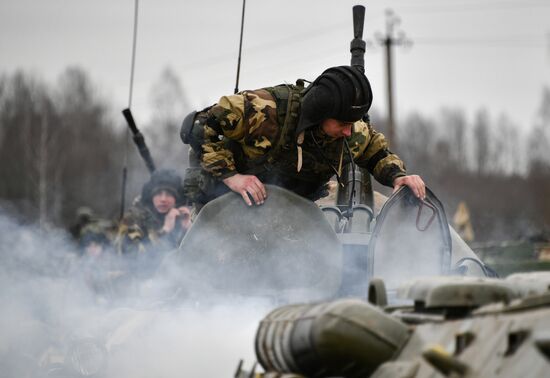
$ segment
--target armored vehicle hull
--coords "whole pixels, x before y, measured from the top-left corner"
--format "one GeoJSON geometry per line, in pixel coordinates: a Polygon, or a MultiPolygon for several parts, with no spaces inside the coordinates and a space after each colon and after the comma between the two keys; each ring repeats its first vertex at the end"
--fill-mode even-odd
{"type": "Polygon", "coordinates": [[[311,305],[294,305],[276,309],[262,321],[257,332],[256,347],[258,359],[267,372],[259,376],[316,377],[348,377],[405,378],[440,377],[547,377],[550,370],[550,273],[525,273],[504,279],[461,277],[439,277],[415,280],[401,287],[398,295],[411,304],[397,307],[378,308],[366,302],[345,300],[311,305]]]}
{"type": "Polygon", "coordinates": [[[426,199],[420,202],[408,188],[403,188],[390,197],[376,218],[370,208],[362,204],[354,205],[350,212],[335,206],[321,207],[283,188],[267,185],[269,197],[262,206],[248,207],[236,193],[227,193],[203,207],[179,248],[165,262],[161,275],[166,276],[168,271],[177,267],[177,279],[183,289],[192,287],[188,294],[202,299],[218,293],[225,296],[271,297],[278,303],[307,302],[347,297],[367,298],[369,282],[374,278],[384,279],[391,300],[399,283],[416,277],[430,275],[461,275],[484,276],[490,275],[490,271],[448,226],[442,205],[429,189],[426,199]]]}

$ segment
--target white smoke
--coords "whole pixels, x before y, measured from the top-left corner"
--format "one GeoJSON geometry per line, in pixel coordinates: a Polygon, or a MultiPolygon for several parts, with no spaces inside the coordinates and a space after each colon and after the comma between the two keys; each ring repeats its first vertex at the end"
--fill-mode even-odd
{"type": "Polygon", "coordinates": [[[0,213],[0,366],[4,377],[40,377],[62,365],[70,368],[76,366],[88,371],[100,368],[102,377],[187,377],[232,376],[240,359],[244,359],[249,367],[254,361],[254,335],[260,320],[274,306],[268,302],[255,300],[227,301],[216,300],[208,303],[186,302],[177,295],[165,295],[164,288],[171,287],[170,282],[137,282],[129,280],[102,290],[89,286],[89,262],[79,256],[66,232],[53,230],[45,232],[29,226],[21,226],[0,213]],[[127,283],[130,290],[120,290],[127,283]]]}
{"type": "MultiPolygon", "coordinates": [[[[65,232],[53,230],[47,232],[28,226],[21,226],[0,213],[0,366],[6,377],[40,377],[57,366],[75,367],[87,372],[99,370],[102,377],[193,377],[232,376],[241,357],[249,368],[254,360],[254,337],[259,321],[277,304],[265,298],[243,298],[233,291],[230,297],[205,297],[200,295],[209,284],[207,279],[190,275],[181,268],[210,273],[203,266],[198,270],[199,257],[187,249],[185,264],[179,264],[177,259],[166,259],[154,279],[136,278],[123,273],[130,266],[140,271],[137,260],[106,259],[104,263],[81,257],[65,232]]],[[[396,216],[394,222],[388,219],[386,240],[379,239],[381,250],[376,255],[375,274],[393,284],[412,277],[433,273],[425,270],[439,267],[437,256],[429,252],[437,247],[438,233],[419,232],[414,213],[408,217],[396,216]]],[[[292,286],[290,291],[283,293],[287,303],[306,298],[323,298],[324,292],[317,293],[308,286],[307,293],[295,292],[292,286]]],[[[305,242],[319,239],[319,230],[313,226],[309,232],[304,225],[295,230],[305,242]]],[[[308,268],[319,271],[319,276],[325,278],[328,272],[341,271],[341,265],[323,266],[313,260],[308,268]]],[[[290,217],[277,217],[273,213],[266,216],[268,230],[275,230],[276,219],[285,226],[290,217]]],[[[214,238],[216,234],[201,229],[195,244],[202,245],[214,238]]],[[[271,236],[266,230],[260,230],[254,234],[253,242],[258,243],[271,236]]],[[[275,270],[286,272],[288,261],[282,261],[282,266],[267,264],[275,270]]],[[[216,248],[209,252],[217,255],[230,243],[229,239],[216,248]]],[[[336,253],[328,247],[316,252],[323,255],[336,253]]],[[[280,278],[286,282],[295,282],[293,273],[280,278]]],[[[238,266],[229,275],[243,274],[238,266]]],[[[296,236],[287,242],[296,244],[296,236]]],[[[218,216],[227,222],[228,217],[218,216]]],[[[435,220],[430,228],[436,228],[435,220]]]]}

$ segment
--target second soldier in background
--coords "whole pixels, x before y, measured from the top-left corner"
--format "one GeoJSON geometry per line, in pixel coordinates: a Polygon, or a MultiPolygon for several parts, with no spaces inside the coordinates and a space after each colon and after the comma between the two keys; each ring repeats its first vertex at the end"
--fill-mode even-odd
{"type": "Polygon", "coordinates": [[[149,272],[155,268],[160,261],[164,253],[178,247],[191,223],[190,212],[187,207],[183,206],[184,202],[181,177],[173,170],[158,170],[153,173],[149,181],[143,186],[141,196],[128,211],[125,215],[120,224],[116,243],[116,247],[119,254],[129,257],[136,257],[137,260],[145,262],[144,264],[139,264],[144,270],[149,272]]]}

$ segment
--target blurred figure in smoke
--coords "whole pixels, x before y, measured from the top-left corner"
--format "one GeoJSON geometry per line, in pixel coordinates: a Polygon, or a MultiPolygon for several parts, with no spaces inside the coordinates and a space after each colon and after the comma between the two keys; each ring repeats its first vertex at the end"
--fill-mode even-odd
{"type": "Polygon", "coordinates": [[[81,238],[83,228],[87,225],[95,221],[95,216],[92,209],[85,206],[77,207],[75,220],[73,224],[69,227],[69,231],[72,236],[77,242],[81,238]]]}
{"type": "Polygon", "coordinates": [[[183,206],[184,200],[182,193],[182,179],[174,170],[158,170],[153,173],[149,181],[143,186],[141,196],[128,211],[125,215],[120,224],[115,244],[118,253],[123,256],[144,257],[149,263],[158,262],[163,252],[177,248],[187,230],[191,224],[190,211],[187,207],[183,206]]]}
{"type": "Polygon", "coordinates": [[[79,245],[82,256],[89,257],[95,259],[99,259],[107,253],[111,246],[111,242],[106,225],[105,225],[98,221],[90,223],[84,227],[81,231],[79,239],[79,245]]]}
{"type": "Polygon", "coordinates": [[[372,101],[372,94],[369,82],[361,71],[350,65],[326,69],[310,86],[304,87],[304,80],[298,80],[296,85],[284,84],[222,97],[218,103],[199,112],[193,112],[185,118],[180,132],[183,142],[191,145],[201,166],[189,169],[184,184],[187,196],[195,203],[203,204],[230,190],[239,194],[249,206],[253,204],[260,205],[265,201],[267,194],[264,184],[278,185],[314,201],[327,195],[327,183],[334,175],[341,184],[342,167],[354,163],[368,170],[381,184],[397,189],[402,186],[408,186],[418,198],[425,198],[425,184],[418,175],[407,175],[401,158],[389,151],[387,142],[382,134],[373,129],[366,116],[372,101]]]}
{"type": "Polygon", "coordinates": [[[82,274],[82,277],[89,287],[93,289],[96,294],[104,295],[109,293],[112,286],[114,268],[113,263],[112,242],[110,234],[111,222],[105,221],[97,221],[88,224],[81,230],[81,234],[79,238],[79,250],[81,254],[81,258],[78,265],[78,268],[82,274]]]}

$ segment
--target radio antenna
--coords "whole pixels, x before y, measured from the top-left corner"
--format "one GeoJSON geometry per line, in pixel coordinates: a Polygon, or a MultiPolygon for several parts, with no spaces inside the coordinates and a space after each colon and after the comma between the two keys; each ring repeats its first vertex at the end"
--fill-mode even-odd
{"type": "Polygon", "coordinates": [[[237,68],[236,83],[234,91],[234,93],[238,93],[240,71],[241,61],[242,50],[243,32],[244,26],[245,8],[246,0],[243,0],[242,14],[241,21],[240,37],[239,48],[238,61],[237,68]]]}
{"type": "MultiPolygon", "coordinates": [[[[134,11],[133,39],[131,62],[130,84],[129,88],[128,109],[131,109],[132,102],[135,62],[137,39],[138,13],[139,4],[139,0],[135,0],[134,11]]],[[[122,219],[124,212],[126,192],[127,180],[127,175],[129,135],[129,129],[126,130],[125,147],[125,151],[124,164],[122,172],[121,204],[120,205],[120,219],[122,219]]]]}

